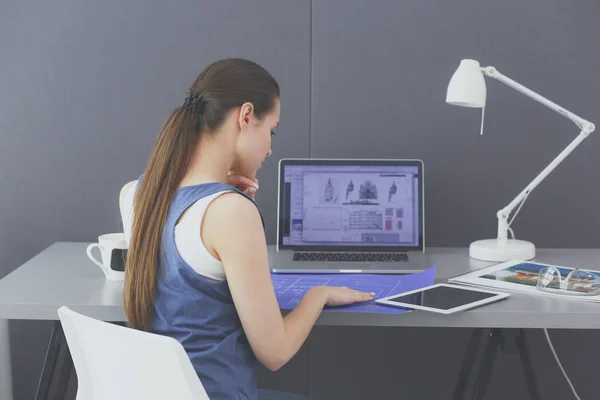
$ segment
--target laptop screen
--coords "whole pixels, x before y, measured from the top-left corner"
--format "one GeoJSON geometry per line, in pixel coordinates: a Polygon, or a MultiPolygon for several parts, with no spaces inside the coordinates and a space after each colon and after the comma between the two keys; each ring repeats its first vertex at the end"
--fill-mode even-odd
{"type": "Polygon", "coordinates": [[[280,165],[278,241],[280,248],[292,248],[300,250],[345,250],[390,251],[423,250],[422,185],[422,161],[409,160],[309,160],[282,160],[280,165]]]}

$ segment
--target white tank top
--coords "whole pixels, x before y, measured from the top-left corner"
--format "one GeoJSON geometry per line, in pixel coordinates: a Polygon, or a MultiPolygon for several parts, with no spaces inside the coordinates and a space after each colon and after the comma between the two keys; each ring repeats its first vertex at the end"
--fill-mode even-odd
{"type": "MultiPolygon", "coordinates": [[[[201,224],[205,213],[208,207],[213,200],[224,193],[229,192],[229,190],[225,190],[200,199],[191,206],[175,227],[175,241],[178,252],[182,258],[194,271],[203,276],[215,280],[225,280],[225,275],[222,263],[210,254],[204,245],[201,238],[201,224]]],[[[137,188],[137,182],[131,186],[125,195],[123,203],[123,213],[122,217],[125,236],[128,245],[131,237],[133,219],[133,204],[135,192],[137,188]]]]}

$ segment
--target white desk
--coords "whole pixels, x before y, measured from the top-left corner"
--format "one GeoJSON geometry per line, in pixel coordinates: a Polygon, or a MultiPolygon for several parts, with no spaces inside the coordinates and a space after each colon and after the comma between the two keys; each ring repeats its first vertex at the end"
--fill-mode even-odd
{"type": "MultiPolygon", "coordinates": [[[[112,321],[125,321],[122,300],[123,283],[106,281],[101,270],[88,259],[85,252],[87,243],[69,242],[57,242],[28,261],[0,281],[0,319],[57,320],[56,310],[63,305],[97,319],[112,321]]],[[[453,327],[539,328],[586,329],[600,329],[600,304],[558,299],[545,296],[514,293],[506,300],[462,313],[446,316],[417,311],[401,315],[392,315],[353,313],[323,313],[317,322],[320,325],[453,327]]],[[[434,248],[428,251],[437,267],[436,280],[440,281],[490,264],[469,259],[467,248],[434,248]]],[[[560,265],[578,265],[583,268],[600,268],[600,250],[539,249],[537,260],[560,265]]],[[[276,250],[270,245],[269,252],[276,250]]]]}
{"type": "MultiPolygon", "coordinates": [[[[123,283],[106,281],[101,270],[86,257],[85,249],[88,243],[68,242],[56,242],[8,275],[0,281],[0,319],[58,320],[57,309],[65,305],[76,311],[95,318],[108,321],[125,321],[122,300],[123,283]]],[[[333,326],[427,327],[503,328],[600,329],[600,304],[558,299],[540,295],[512,294],[509,299],[465,312],[447,316],[418,311],[397,315],[326,312],[319,317],[317,324],[333,326]]],[[[436,281],[444,281],[450,277],[483,267],[490,264],[469,259],[467,248],[433,248],[428,251],[437,267],[436,281]]],[[[561,265],[578,265],[583,268],[600,268],[600,250],[558,249],[543,249],[538,251],[537,261],[561,265]]],[[[0,348],[7,348],[8,335],[4,335],[0,348]]],[[[270,245],[269,252],[274,252],[274,248],[270,245]]],[[[7,367],[0,365],[0,370],[7,367]]]]}

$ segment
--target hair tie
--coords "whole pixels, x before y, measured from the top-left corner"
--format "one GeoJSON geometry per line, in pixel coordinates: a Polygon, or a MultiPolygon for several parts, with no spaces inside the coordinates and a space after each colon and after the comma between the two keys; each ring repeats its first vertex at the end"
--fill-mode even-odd
{"type": "Polygon", "coordinates": [[[187,110],[191,111],[195,116],[200,116],[201,112],[202,100],[203,96],[200,94],[194,93],[187,96],[184,102],[183,107],[187,110]]]}

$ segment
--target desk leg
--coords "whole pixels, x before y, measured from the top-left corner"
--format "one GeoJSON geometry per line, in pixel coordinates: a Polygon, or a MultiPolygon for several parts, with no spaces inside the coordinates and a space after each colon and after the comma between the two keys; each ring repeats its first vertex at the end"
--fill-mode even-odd
{"type": "Polygon", "coordinates": [[[63,400],[66,394],[69,379],[73,366],[71,357],[60,321],[55,321],[50,340],[36,395],[35,400],[63,400]],[[54,389],[52,394],[50,389],[54,389]]]}
{"type": "MultiPolygon", "coordinates": [[[[474,386],[473,398],[478,399],[483,399],[490,379],[495,359],[498,351],[503,345],[505,340],[502,329],[491,329],[487,338],[483,357],[479,366],[479,371],[474,386]]],[[[460,400],[464,398],[467,384],[471,371],[474,365],[480,339],[483,329],[476,329],[473,333],[469,342],[457,384],[453,396],[453,400],[460,400]]],[[[540,398],[529,353],[524,329],[519,329],[515,341],[519,354],[530,399],[535,400],[539,400],[540,398]]]]}
{"type": "MultiPolygon", "coordinates": [[[[473,398],[478,399],[483,399],[491,374],[497,351],[503,340],[500,329],[491,329],[487,338],[483,358],[479,367],[476,380],[474,384],[474,393],[473,398]]],[[[471,336],[463,362],[458,381],[453,396],[453,400],[461,400],[465,398],[466,387],[473,367],[478,350],[480,339],[483,333],[484,329],[475,329],[471,336]]]]}
{"type": "Polygon", "coordinates": [[[519,353],[524,374],[524,376],[527,386],[530,398],[530,399],[535,400],[539,400],[540,397],[537,386],[534,372],[529,353],[524,329],[520,329],[519,334],[516,339],[516,343],[519,353]]]}
{"type": "Polygon", "coordinates": [[[9,327],[8,320],[0,319],[0,399],[13,400],[12,381],[12,375],[11,352],[9,336],[9,327]]]}
{"type": "Polygon", "coordinates": [[[498,329],[491,329],[487,342],[482,362],[475,385],[475,399],[482,399],[484,398],[492,371],[497,352],[503,341],[502,332],[498,329]]]}
{"type": "Polygon", "coordinates": [[[464,397],[467,385],[475,360],[481,339],[485,329],[474,329],[467,347],[459,375],[458,381],[453,394],[453,400],[462,400],[464,397]]]}

